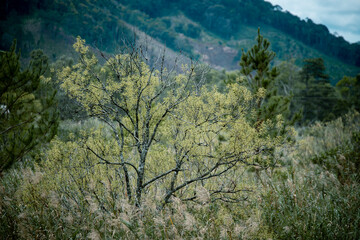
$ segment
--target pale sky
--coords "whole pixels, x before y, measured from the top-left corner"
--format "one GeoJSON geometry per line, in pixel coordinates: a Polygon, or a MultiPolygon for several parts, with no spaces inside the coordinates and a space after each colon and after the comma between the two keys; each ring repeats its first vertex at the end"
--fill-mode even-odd
{"type": "Polygon", "coordinates": [[[318,24],[322,24],[328,27],[329,31],[332,33],[336,32],[339,35],[344,37],[344,39],[351,43],[360,41],[360,0],[266,0],[274,5],[278,5],[282,7],[284,11],[288,11],[302,19],[309,18],[314,22],[318,24]]]}

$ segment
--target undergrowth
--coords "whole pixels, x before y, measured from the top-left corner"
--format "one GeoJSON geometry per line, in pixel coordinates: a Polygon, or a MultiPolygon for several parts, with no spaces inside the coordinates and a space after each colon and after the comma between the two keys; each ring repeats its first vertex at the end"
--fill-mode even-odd
{"type": "MultiPolygon", "coordinates": [[[[253,191],[242,201],[238,203],[211,202],[206,188],[196,188],[196,201],[184,202],[175,197],[163,208],[158,201],[162,196],[150,193],[139,208],[129,204],[126,198],[117,192],[114,178],[94,178],[83,184],[55,174],[61,180],[61,184],[54,185],[54,176],[48,173],[60,172],[60,169],[52,169],[45,167],[47,163],[20,165],[9,171],[1,178],[0,197],[0,239],[360,239],[360,191],[359,180],[360,144],[359,113],[354,113],[328,123],[318,123],[310,127],[299,130],[298,140],[295,146],[283,149],[277,153],[278,163],[276,167],[263,170],[250,171],[240,177],[253,191]]],[[[76,133],[80,127],[91,127],[99,123],[90,122],[82,124],[67,123],[63,126],[76,133]]],[[[69,164],[64,159],[63,168],[74,169],[78,166],[69,164]]]]}
{"type": "Polygon", "coordinates": [[[360,156],[360,141],[359,114],[355,113],[328,123],[318,123],[308,128],[304,131],[292,156],[287,156],[287,166],[275,171],[279,177],[268,179],[269,183],[262,202],[264,220],[275,234],[275,239],[360,239],[360,188],[359,184],[360,156]]]}

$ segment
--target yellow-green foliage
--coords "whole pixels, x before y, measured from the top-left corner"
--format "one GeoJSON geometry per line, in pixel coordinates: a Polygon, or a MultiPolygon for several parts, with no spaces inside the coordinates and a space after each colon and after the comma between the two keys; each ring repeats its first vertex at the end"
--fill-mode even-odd
{"type": "MultiPolygon", "coordinates": [[[[261,212],[258,205],[258,187],[244,170],[238,169],[230,173],[226,177],[214,179],[204,187],[199,184],[196,188],[188,187],[186,191],[197,196],[196,202],[184,202],[177,198],[172,198],[172,204],[162,208],[157,208],[162,199],[166,181],[158,183],[147,194],[140,208],[129,204],[124,187],[124,180],[118,166],[103,165],[94,154],[86,150],[87,145],[99,151],[106,151],[109,160],[118,156],[118,151],[113,147],[114,143],[108,128],[99,122],[80,124],[77,130],[71,127],[78,135],[70,134],[67,140],[55,139],[51,142],[50,148],[43,156],[43,161],[33,169],[15,170],[10,173],[2,191],[0,205],[2,210],[12,217],[16,227],[13,234],[20,239],[38,238],[49,239],[57,238],[100,239],[105,238],[116,239],[123,238],[130,239],[147,238],[151,239],[172,238],[192,239],[196,237],[207,239],[270,238],[271,234],[261,219],[261,212]],[[239,188],[245,191],[231,196],[242,198],[238,204],[224,204],[220,201],[212,202],[215,198],[210,195],[212,187],[221,186],[226,187],[226,181],[239,184],[239,188]],[[20,183],[18,188],[12,186],[14,179],[19,179],[20,183]],[[247,190],[252,191],[248,196],[247,190]],[[246,196],[248,201],[243,200],[246,196]]],[[[175,155],[162,144],[157,144],[149,161],[153,165],[159,157],[175,155]]],[[[155,172],[165,168],[164,161],[154,166],[151,171],[155,172]]],[[[200,167],[193,161],[194,167],[190,164],[186,166],[195,170],[200,167]]],[[[216,195],[217,199],[226,195],[216,195]]],[[[62,127],[69,127],[68,123],[62,127]]],[[[188,174],[192,174],[189,169],[188,174]]]]}
{"type": "MultiPolygon", "coordinates": [[[[106,139],[101,134],[102,129],[98,129],[79,145],[71,141],[66,143],[56,142],[48,154],[49,162],[59,158],[56,152],[58,148],[73,150],[63,155],[65,163],[74,166],[80,163],[66,162],[72,159],[86,165],[87,171],[109,177],[115,177],[114,168],[127,166],[119,175],[130,179],[131,190],[126,194],[148,192],[151,184],[158,182],[165,185],[159,190],[165,197],[165,202],[180,189],[182,198],[189,198],[198,182],[212,189],[211,181],[205,181],[214,178],[221,178],[224,173],[233,171],[241,164],[263,167],[271,165],[271,158],[267,156],[272,150],[282,145],[292,133],[290,127],[285,135],[281,133],[285,125],[281,115],[273,119],[268,119],[261,124],[255,127],[251,120],[256,117],[253,99],[261,98],[266,93],[263,88],[253,95],[248,89],[237,84],[230,84],[226,94],[218,92],[216,88],[211,90],[203,89],[193,79],[195,66],[191,66],[187,71],[184,65],[184,74],[174,74],[169,72],[162,66],[158,69],[149,67],[136,53],[118,55],[107,60],[103,66],[99,65],[96,56],[90,52],[82,38],[77,38],[74,48],[79,53],[80,61],[72,67],[66,67],[57,74],[62,83],[62,87],[84,107],[89,115],[97,117],[104,122],[111,133],[106,139]],[[107,174],[100,169],[109,169],[107,174]]],[[[141,195],[137,195],[137,204],[139,204],[141,195]]]]}
{"type": "MultiPolygon", "coordinates": [[[[63,69],[58,74],[62,87],[71,97],[76,98],[89,115],[101,121],[94,121],[91,127],[63,125],[72,130],[69,135],[55,138],[42,156],[42,161],[36,168],[34,175],[38,177],[35,184],[30,180],[24,179],[19,199],[21,203],[37,212],[46,211],[41,219],[57,216],[54,226],[65,225],[65,232],[55,236],[62,238],[70,235],[74,238],[185,238],[190,239],[197,237],[210,239],[255,238],[269,238],[271,234],[260,218],[261,212],[257,207],[259,183],[254,182],[247,170],[250,165],[258,170],[273,165],[273,150],[282,147],[293,134],[292,128],[287,128],[284,135],[284,122],[281,115],[256,124],[256,110],[253,103],[264,94],[264,89],[254,94],[239,84],[229,84],[225,94],[215,89],[202,88],[198,81],[194,81],[194,66],[184,67],[184,73],[176,74],[162,67],[152,69],[135,53],[118,55],[101,65],[82,39],[78,38],[74,46],[80,57],[79,63],[63,69]],[[252,206],[242,204],[246,198],[252,206]],[[69,227],[70,222],[74,228],[69,227]]],[[[48,232],[54,232],[53,228],[43,233],[46,239],[48,232]]]]}

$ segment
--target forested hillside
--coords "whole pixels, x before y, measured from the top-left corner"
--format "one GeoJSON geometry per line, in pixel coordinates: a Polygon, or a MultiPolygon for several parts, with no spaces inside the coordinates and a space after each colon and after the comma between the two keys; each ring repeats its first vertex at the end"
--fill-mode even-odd
{"type": "Polygon", "coordinates": [[[340,80],[344,75],[356,76],[360,65],[360,44],[350,44],[342,38],[330,34],[326,26],[315,24],[310,20],[302,20],[288,12],[283,12],[279,6],[273,6],[269,3],[261,0],[255,1],[165,1],[161,0],[153,1],[48,1],[7,1],[1,7],[1,49],[7,49],[11,45],[12,39],[16,37],[25,57],[32,49],[41,47],[50,56],[55,58],[68,53],[71,49],[64,47],[74,41],[74,37],[79,35],[86,39],[91,45],[106,51],[111,52],[120,46],[123,39],[134,39],[134,28],[140,30],[163,43],[169,48],[176,51],[181,51],[191,57],[205,62],[218,69],[234,70],[238,68],[242,48],[249,49],[254,43],[254,36],[259,26],[264,34],[272,43],[272,48],[277,54],[279,60],[297,59],[300,66],[303,59],[320,57],[324,59],[333,84],[340,80]],[[59,42],[61,49],[49,47],[51,41],[59,42]]]}
{"type": "Polygon", "coordinates": [[[285,239],[360,239],[360,78],[359,45],[347,43],[343,38],[331,35],[325,26],[302,20],[262,0],[228,0],[216,1],[162,0],[156,1],[118,0],[36,0],[32,1],[6,0],[0,8],[0,239],[285,239]]]}
{"type": "Polygon", "coordinates": [[[356,44],[350,44],[341,37],[337,37],[329,33],[329,31],[326,26],[313,23],[310,19],[302,20],[288,12],[283,12],[280,6],[274,6],[268,2],[261,0],[246,0],[242,1],[228,0],[192,1],[187,0],[177,1],[168,1],[164,0],[154,1],[125,1],[119,1],[127,4],[133,8],[144,12],[152,18],[161,17],[171,14],[177,14],[177,11],[182,11],[191,19],[199,23],[210,31],[211,31],[226,39],[233,37],[236,32],[243,31],[242,25],[262,26],[266,25],[275,28],[316,49],[327,54],[338,58],[349,64],[360,66],[360,46],[356,44]]]}

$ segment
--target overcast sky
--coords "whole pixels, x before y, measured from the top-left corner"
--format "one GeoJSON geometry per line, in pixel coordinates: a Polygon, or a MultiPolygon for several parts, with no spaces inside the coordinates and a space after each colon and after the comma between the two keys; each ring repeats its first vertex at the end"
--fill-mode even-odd
{"type": "Polygon", "coordinates": [[[309,18],[316,23],[326,25],[331,33],[337,32],[339,36],[343,36],[348,41],[352,43],[360,41],[360,0],[266,0],[274,5],[278,5],[282,7],[284,11],[286,10],[298,16],[302,19],[309,18]]]}

